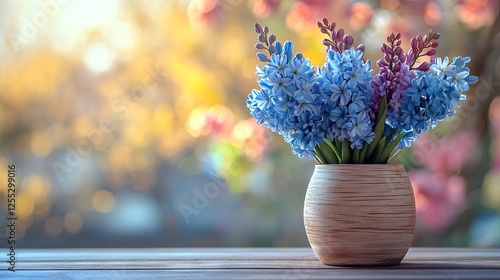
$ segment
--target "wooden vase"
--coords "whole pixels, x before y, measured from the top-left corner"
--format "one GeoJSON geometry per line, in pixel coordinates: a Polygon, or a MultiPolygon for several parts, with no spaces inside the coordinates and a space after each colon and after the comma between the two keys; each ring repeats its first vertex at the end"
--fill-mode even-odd
{"type": "Polygon", "coordinates": [[[409,179],[402,165],[380,164],[330,164],[316,166],[307,189],[304,206],[304,223],[307,236],[313,250],[320,261],[327,265],[352,266],[386,266],[399,264],[406,254],[412,242],[416,215],[414,195],[409,179]]]}

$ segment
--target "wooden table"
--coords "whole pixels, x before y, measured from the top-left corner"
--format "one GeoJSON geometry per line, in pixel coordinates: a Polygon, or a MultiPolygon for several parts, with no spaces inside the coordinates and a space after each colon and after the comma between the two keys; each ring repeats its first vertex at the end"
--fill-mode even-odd
{"type": "Polygon", "coordinates": [[[326,266],[318,261],[310,248],[170,248],[162,249],[21,249],[16,252],[16,273],[7,271],[4,250],[0,256],[2,260],[0,266],[0,279],[175,279],[500,279],[500,249],[469,249],[411,248],[401,265],[391,267],[369,268],[350,268],[326,266]]]}

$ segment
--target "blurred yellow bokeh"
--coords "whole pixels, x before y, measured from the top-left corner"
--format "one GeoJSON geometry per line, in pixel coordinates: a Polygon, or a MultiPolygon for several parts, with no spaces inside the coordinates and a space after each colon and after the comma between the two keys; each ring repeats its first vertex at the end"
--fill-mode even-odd
{"type": "Polygon", "coordinates": [[[80,231],[83,225],[83,221],[81,216],[78,212],[74,211],[71,211],[65,215],[63,223],[64,225],[64,229],[69,233],[74,234],[80,231]]]}
{"type": "Polygon", "coordinates": [[[115,203],[114,197],[112,193],[106,190],[97,190],[92,194],[91,201],[92,205],[95,210],[99,212],[104,213],[111,211],[114,207],[114,203],[115,203]]]}

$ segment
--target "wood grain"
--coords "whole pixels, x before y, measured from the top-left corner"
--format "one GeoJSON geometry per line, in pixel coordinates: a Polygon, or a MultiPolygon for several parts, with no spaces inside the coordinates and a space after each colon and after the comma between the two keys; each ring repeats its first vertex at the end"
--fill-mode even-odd
{"type": "Polygon", "coordinates": [[[365,266],[396,265],[403,259],[412,241],[415,222],[415,203],[412,188],[407,175],[402,165],[377,164],[355,165],[331,164],[333,165],[317,165],[310,181],[304,202],[304,222],[307,235],[312,248],[318,257],[324,264],[348,266],[365,266]]]}
{"type": "Polygon", "coordinates": [[[0,279],[176,279],[306,279],[477,279],[500,279],[500,249],[411,248],[400,265],[387,267],[363,268],[328,266],[318,261],[311,248],[145,248],[133,249],[21,249],[17,252],[18,260],[16,273],[6,272],[6,262],[0,262],[0,279]]]}

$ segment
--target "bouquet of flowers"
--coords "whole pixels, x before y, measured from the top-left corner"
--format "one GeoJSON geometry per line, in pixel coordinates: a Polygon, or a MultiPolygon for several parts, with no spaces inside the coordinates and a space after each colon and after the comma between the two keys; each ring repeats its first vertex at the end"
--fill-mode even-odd
{"type": "Polygon", "coordinates": [[[325,64],[316,68],[300,53],[293,54],[294,44],[288,40],[282,44],[276,40],[276,36],[269,33],[268,27],[255,24],[259,42],[255,46],[259,51],[256,57],[266,65],[257,67],[259,89],[255,89],[249,94],[247,105],[253,117],[261,124],[284,137],[285,141],[291,145],[292,151],[300,157],[314,157],[319,164],[386,163],[400,150],[418,139],[418,135],[455,113],[455,109],[466,96],[462,93],[469,89],[469,85],[477,82],[478,78],[470,75],[466,64],[471,61],[469,57],[441,58],[434,58],[440,34],[430,30],[424,37],[419,35],[411,39],[411,49],[407,52],[401,49],[401,34],[390,34],[381,48],[384,57],[376,62],[380,72],[373,76],[370,62],[364,59],[364,45],[353,47],[353,38],[342,29],[336,30],[336,23],[329,23],[326,18],[317,23],[320,31],[329,37],[322,40],[327,52],[325,64]],[[430,62],[418,62],[423,56],[431,56],[430,62]]]}

